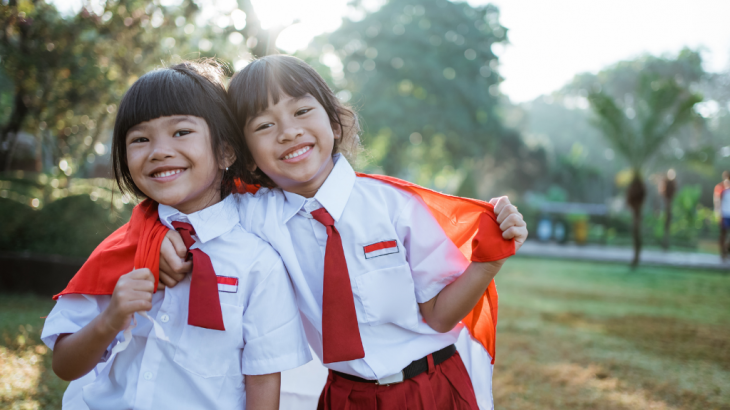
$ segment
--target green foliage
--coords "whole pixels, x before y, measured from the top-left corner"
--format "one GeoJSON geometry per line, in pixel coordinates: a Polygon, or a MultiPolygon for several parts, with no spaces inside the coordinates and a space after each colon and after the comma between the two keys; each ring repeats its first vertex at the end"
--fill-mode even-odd
{"type": "Polygon", "coordinates": [[[250,57],[246,43],[253,45],[252,53],[259,54],[275,50],[256,45],[258,37],[275,40],[268,31],[262,30],[249,0],[240,0],[237,4],[245,13],[229,2],[227,11],[218,6],[211,12],[206,9],[206,19],[215,20],[215,25],[197,24],[201,9],[195,0],[182,0],[173,5],[143,0],[115,0],[98,3],[84,3],[84,7],[77,15],[61,16],[53,4],[28,0],[0,2],[0,62],[0,172],[12,169],[13,145],[18,132],[23,131],[35,136],[35,171],[59,175],[87,177],[98,156],[108,154],[107,135],[112,126],[116,107],[125,91],[138,77],[155,68],[188,59],[203,57],[218,57],[224,61],[250,57]]]}
{"type": "MultiPolygon", "coordinates": [[[[681,188],[672,201],[672,217],[670,229],[672,243],[681,246],[695,248],[701,234],[712,234],[707,236],[717,237],[717,225],[712,208],[703,207],[700,203],[703,188],[699,185],[689,185],[681,188]]],[[[665,218],[666,212],[662,211],[652,215],[647,215],[646,224],[651,230],[651,235],[657,244],[661,242],[664,234],[665,218]]]]}
{"type": "Polygon", "coordinates": [[[27,243],[27,239],[26,224],[35,216],[35,212],[28,206],[9,199],[0,198],[0,225],[3,229],[0,229],[0,250],[7,251],[22,251],[27,243]]]}
{"type": "Polygon", "coordinates": [[[343,71],[333,70],[333,80],[337,88],[352,91],[352,104],[359,110],[364,125],[363,142],[372,152],[373,165],[390,174],[408,177],[430,185],[437,177],[448,178],[442,170],[446,167],[460,168],[465,160],[494,154],[504,133],[497,109],[499,101],[497,59],[491,49],[493,44],[506,42],[506,29],[499,24],[498,10],[493,6],[473,7],[465,3],[456,3],[443,0],[426,0],[414,4],[407,0],[392,0],[377,11],[356,22],[345,20],[340,28],[325,38],[318,39],[308,52],[311,60],[321,57],[321,62],[331,63],[333,55],[341,61],[343,71]]]}
{"type": "Polygon", "coordinates": [[[43,254],[52,254],[85,259],[101,241],[131,217],[131,207],[126,207],[120,213],[91,200],[88,195],[78,195],[60,199],[49,204],[36,212],[30,207],[11,200],[0,198],[0,217],[3,228],[0,232],[0,251],[29,252],[43,254]]]}

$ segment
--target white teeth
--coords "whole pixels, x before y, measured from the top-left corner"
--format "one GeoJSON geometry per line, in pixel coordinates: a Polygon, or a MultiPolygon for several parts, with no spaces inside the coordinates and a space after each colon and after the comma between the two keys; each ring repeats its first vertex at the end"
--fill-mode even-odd
{"type": "Polygon", "coordinates": [[[173,170],[160,172],[152,175],[155,178],[160,178],[169,176],[177,174],[183,171],[181,170],[183,169],[176,169],[178,170],[173,170]]]}
{"type": "Polygon", "coordinates": [[[296,151],[289,154],[284,157],[285,160],[291,159],[299,156],[305,153],[311,149],[311,148],[312,147],[308,146],[296,151]]]}

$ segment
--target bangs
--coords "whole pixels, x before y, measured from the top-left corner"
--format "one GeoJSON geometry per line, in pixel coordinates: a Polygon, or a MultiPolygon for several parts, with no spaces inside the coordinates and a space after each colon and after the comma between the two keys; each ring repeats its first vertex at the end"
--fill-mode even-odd
{"type": "MultiPolygon", "coordinates": [[[[270,103],[277,104],[281,98],[282,94],[297,98],[310,94],[325,107],[331,106],[326,93],[332,94],[328,86],[311,66],[296,58],[270,58],[266,57],[252,62],[233,77],[229,90],[229,99],[236,115],[239,127],[243,129],[249,121],[268,108],[270,103]]],[[[331,121],[339,123],[338,118],[328,111],[331,121]]],[[[268,56],[272,57],[284,57],[282,56],[268,56]]]]}
{"type": "Polygon", "coordinates": [[[115,128],[121,136],[125,137],[129,129],[141,123],[162,117],[178,115],[190,115],[207,119],[211,108],[203,104],[211,98],[204,90],[192,77],[170,69],[160,69],[144,75],[130,88],[122,100],[116,120],[115,128]]]}
{"type": "Polygon", "coordinates": [[[213,60],[203,60],[199,62],[189,61],[153,71],[142,76],[130,87],[120,103],[116,118],[112,140],[112,164],[114,176],[120,189],[124,192],[130,192],[141,198],[146,196],[134,183],[128,166],[126,140],[128,131],[136,125],[159,118],[180,115],[187,115],[204,119],[210,132],[210,143],[216,164],[226,163],[229,154],[233,154],[235,161],[229,167],[231,171],[224,172],[221,184],[221,194],[226,195],[232,191],[235,179],[244,176],[246,156],[245,145],[232,113],[228,107],[223,68],[213,60]]]}

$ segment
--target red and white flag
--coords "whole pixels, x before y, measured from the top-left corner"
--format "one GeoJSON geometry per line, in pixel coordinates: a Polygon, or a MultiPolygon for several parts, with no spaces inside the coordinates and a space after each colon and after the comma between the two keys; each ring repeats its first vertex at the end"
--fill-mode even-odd
{"type": "Polygon", "coordinates": [[[234,277],[218,276],[217,277],[218,288],[219,292],[236,293],[238,289],[238,278],[234,277]]]}
{"type": "Polygon", "coordinates": [[[398,245],[396,240],[387,240],[364,246],[363,248],[365,257],[367,259],[399,252],[398,245]]]}

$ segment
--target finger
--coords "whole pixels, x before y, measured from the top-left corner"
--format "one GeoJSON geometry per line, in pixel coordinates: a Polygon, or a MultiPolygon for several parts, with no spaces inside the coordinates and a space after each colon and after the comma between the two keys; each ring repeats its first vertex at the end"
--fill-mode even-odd
{"type": "Polygon", "coordinates": [[[187,254],[188,250],[184,243],[180,234],[177,231],[171,230],[166,234],[166,239],[168,239],[170,244],[173,248],[176,255],[180,258],[185,258],[187,254]]]}
{"type": "Polygon", "coordinates": [[[520,226],[520,221],[517,215],[513,214],[512,214],[503,221],[500,225],[500,230],[505,231],[509,228],[513,227],[514,226],[520,226]]]}
{"type": "Polygon", "coordinates": [[[509,217],[515,214],[518,214],[517,208],[513,205],[509,204],[505,206],[504,206],[499,214],[497,214],[497,223],[501,223],[509,217]]]}
{"type": "Polygon", "coordinates": [[[150,269],[146,268],[142,268],[140,269],[136,269],[123,276],[127,278],[127,280],[153,280],[154,278],[153,274],[151,273],[150,269]]]}
{"type": "Polygon", "coordinates": [[[126,298],[122,304],[126,309],[132,309],[131,305],[138,303],[138,302],[151,303],[152,299],[152,292],[134,291],[130,291],[126,293],[126,298]]]}
{"type": "Polygon", "coordinates": [[[163,282],[158,282],[157,289],[158,291],[165,290],[166,286],[163,282]]]}
{"type": "Polygon", "coordinates": [[[516,241],[521,243],[524,242],[527,236],[527,232],[526,228],[522,227],[514,226],[503,232],[503,239],[513,239],[516,241]]]}
{"type": "Polygon", "coordinates": [[[151,310],[152,306],[151,299],[150,301],[139,299],[134,299],[136,300],[129,301],[122,306],[122,311],[126,313],[132,313],[142,311],[147,311],[151,310]]]}
{"type": "Polygon", "coordinates": [[[491,198],[489,201],[489,203],[493,205],[493,206],[497,206],[496,205],[499,199],[499,197],[495,197],[497,198],[491,198]]]}
{"type": "Polygon", "coordinates": [[[510,227],[510,228],[504,231],[503,232],[502,237],[505,239],[513,239],[517,237],[517,227],[510,227]]]}
{"type": "Polygon", "coordinates": [[[172,240],[170,240],[166,237],[163,241],[160,251],[160,267],[169,268],[164,270],[168,271],[175,270],[175,268],[179,266],[179,264],[185,256],[185,252],[181,257],[178,253],[178,251],[175,247],[172,240]]]}
{"type": "Polygon", "coordinates": [[[176,280],[172,277],[164,272],[160,271],[160,283],[167,287],[173,287],[181,280],[176,280]]]}
{"type": "Polygon", "coordinates": [[[506,196],[502,196],[502,197],[497,198],[497,202],[495,206],[495,214],[499,215],[503,210],[506,206],[510,205],[510,203],[507,197],[506,196]]]}
{"type": "Polygon", "coordinates": [[[130,283],[129,289],[135,291],[147,292],[152,293],[156,287],[158,283],[149,280],[143,279],[138,279],[140,280],[135,280],[130,283]]]}
{"type": "Polygon", "coordinates": [[[163,246],[161,249],[160,265],[160,269],[173,278],[179,281],[183,279],[185,274],[191,271],[192,267],[192,261],[185,261],[184,258],[179,257],[170,244],[168,247],[163,246]]]}

